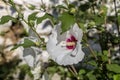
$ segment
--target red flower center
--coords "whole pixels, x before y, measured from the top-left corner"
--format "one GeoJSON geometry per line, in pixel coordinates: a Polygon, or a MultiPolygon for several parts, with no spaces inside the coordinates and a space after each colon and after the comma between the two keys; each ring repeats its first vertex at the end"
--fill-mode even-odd
{"type": "Polygon", "coordinates": [[[72,34],[70,37],[70,39],[69,37],[66,41],[67,45],[66,48],[69,49],[73,49],[71,50],[75,49],[77,40],[72,34]]]}

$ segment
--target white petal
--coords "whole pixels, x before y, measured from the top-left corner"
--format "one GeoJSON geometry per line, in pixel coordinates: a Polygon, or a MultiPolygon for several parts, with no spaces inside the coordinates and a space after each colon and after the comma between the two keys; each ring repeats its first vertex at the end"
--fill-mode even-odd
{"type": "MultiPolygon", "coordinates": [[[[58,37],[60,37],[59,34],[58,36],[59,32],[58,33],[57,35],[57,30],[55,28],[52,32],[52,34],[51,34],[47,43],[47,50],[50,55],[52,59],[60,65],[66,65],[64,66],[68,65],[75,64],[82,60],[84,58],[84,54],[82,50],[81,49],[81,44],[79,42],[81,41],[82,37],[83,33],[82,35],[82,30],[80,29],[79,28],[77,25],[76,23],[72,29],[71,29],[70,33],[78,39],[80,40],[78,41],[75,49],[74,50],[70,50],[65,47],[67,46],[61,46],[59,42],[57,40],[58,37]]],[[[67,37],[66,35],[65,37],[67,37]]],[[[67,35],[67,32],[66,33],[67,35]]]]}
{"type": "Polygon", "coordinates": [[[57,62],[58,64],[63,65],[69,65],[76,64],[81,61],[82,61],[83,57],[84,59],[84,54],[82,50],[81,49],[81,45],[79,44],[74,51],[68,54],[69,55],[62,56],[64,57],[60,60],[62,61],[57,62]],[[77,54],[74,56],[70,55],[72,54],[77,54]]]}
{"type": "Polygon", "coordinates": [[[70,30],[70,34],[71,34],[80,42],[82,40],[83,32],[82,31],[76,23],[74,25],[70,30]]]}
{"type": "Polygon", "coordinates": [[[58,55],[59,57],[61,54],[65,54],[71,51],[67,50],[66,51],[66,47],[61,47],[61,45],[57,44],[57,38],[56,40],[57,36],[57,34],[54,30],[52,34],[52,36],[51,34],[47,43],[47,50],[50,55],[54,61],[58,55]],[[62,52],[61,53],[61,51],[62,51],[62,52]]]}
{"type": "MultiPolygon", "coordinates": [[[[84,58],[84,54],[81,49],[81,45],[79,44],[78,44],[74,51],[70,50],[69,50],[65,47],[61,47],[60,45],[53,45],[55,46],[52,45],[47,45],[47,49],[49,47],[48,53],[49,53],[52,59],[56,62],[61,65],[69,65],[78,63],[80,61],[84,58]],[[73,55],[75,56],[72,56],[73,55]]],[[[54,42],[51,42],[51,44],[53,43],[54,44],[54,42]]]]}

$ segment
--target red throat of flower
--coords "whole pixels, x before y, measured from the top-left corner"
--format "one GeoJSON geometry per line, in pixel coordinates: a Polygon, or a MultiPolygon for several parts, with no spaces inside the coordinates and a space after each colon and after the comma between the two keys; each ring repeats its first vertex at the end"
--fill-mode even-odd
{"type": "Polygon", "coordinates": [[[77,39],[72,35],[71,34],[70,39],[69,37],[66,41],[67,45],[66,48],[69,49],[70,49],[74,50],[76,46],[77,39]]]}

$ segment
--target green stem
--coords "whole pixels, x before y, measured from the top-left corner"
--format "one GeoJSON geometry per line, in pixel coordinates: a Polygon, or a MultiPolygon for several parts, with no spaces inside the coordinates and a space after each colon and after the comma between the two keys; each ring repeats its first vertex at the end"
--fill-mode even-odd
{"type": "Polygon", "coordinates": [[[42,41],[42,38],[40,36],[32,26],[32,25],[27,22],[23,17],[20,11],[16,8],[15,3],[11,0],[10,0],[11,4],[16,11],[17,11],[20,18],[27,24],[28,24],[28,26],[32,29],[33,33],[34,31],[37,37],[38,35],[38,37],[42,42],[44,45],[45,43],[46,42],[42,41]]]}
{"type": "Polygon", "coordinates": [[[71,67],[72,69],[76,75],[78,74],[74,66],[72,64],[71,67]]]}
{"type": "Polygon", "coordinates": [[[111,58],[110,60],[111,55],[111,51],[110,53],[111,48],[109,48],[108,51],[108,64],[111,64],[111,58]]]}
{"type": "MultiPolygon", "coordinates": [[[[90,47],[90,45],[88,44],[88,47],[92,54],[96,60],[96,61],[98,60],[97,56],[95,55],[95,53],[92,48],[90,47]]],[[[87,42],[88,43],[88,42],[87,42]]]]}
{"type": "Polygon", "coordinates": [[[71,66],[68,66],[68,70],[76,77],[76,76],[74,72],[70,67],[71,66]]]}
{"type": "Polygon", "coordinates": [[[75,65],[71,65],[71,67],[74,72],[76,76],[77,80],[80,80],[80,77],[79,77],[77,72],[74,66],[75,65]]]}
{"type": "Polygon", "coordinates": [[[74,75],[75,78],[76,76],[77,80],[80,80],[80,77],[79,77],[77,72],[74,66],[73,65],[69,65],[71,66],[68,66],[68,70],[74,75]]]}

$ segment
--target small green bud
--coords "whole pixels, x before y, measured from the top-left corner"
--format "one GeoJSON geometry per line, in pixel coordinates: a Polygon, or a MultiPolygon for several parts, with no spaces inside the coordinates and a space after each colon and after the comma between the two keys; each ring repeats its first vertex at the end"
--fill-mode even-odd
{"type": "Polygon", "coordinates": [[[70,10],[70,14],[71,12],[72,14],[76,13],[76,9],[75,8],[71,8],[70,10]]]}

